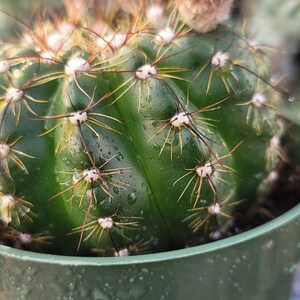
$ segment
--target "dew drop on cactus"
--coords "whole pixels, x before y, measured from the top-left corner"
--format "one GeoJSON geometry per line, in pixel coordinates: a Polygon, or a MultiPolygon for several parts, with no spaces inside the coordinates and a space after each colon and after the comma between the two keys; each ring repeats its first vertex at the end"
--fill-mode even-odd
{"type": "Polygon", "coordinates": [[[257,192],[263,178],[273,179],[276,165],[284,158],[284,149],[281,143],[282,130],[276,117],[276,109],[280,102],[280,94],[270,83],[270,74],[260,71],[270,68],[263,53],[254,51],[243,34],[219,25],[228,15],[233,1],[171,1],[170,5],[154,1],[148,5],[141,1],[134,2],[105,1],[105,6],[82,6],[83,1],[66,1],[67,16],[41,23],[38,19],[19,41],[13,38],[14,47],[7,47],[1,56],[0,65],[0,201],[1,243],[8,244],[14,239],[15,247],[69,255],[125,256],[172,250],[206,242],[216,232],[225,227],[237,213],[242,213],[254,205],[259,196],[257,192]],[[11,76],[21,71],[22,76],[11,76]],[[82,12],[77,11],[77,7],[82,7],[82,12]]]}

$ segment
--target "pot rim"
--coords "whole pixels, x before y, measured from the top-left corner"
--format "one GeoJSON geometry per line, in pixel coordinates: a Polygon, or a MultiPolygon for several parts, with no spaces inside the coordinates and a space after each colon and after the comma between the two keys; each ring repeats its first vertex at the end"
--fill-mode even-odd
{"type": "Polygon", "coordinates": [[[171,260],[175,260],[216,251],[224,251],[225,248],[229,248],[235,245],[251,241],[258,237],[269,234],[270,232],[278,230],[283,226],[300,219],[300,203],[275,219],[257,227],[224,239],[201,245],[183,249],[169,251],[158,253],[138,255],[125,257],[100,257],[68,256],[49,254],[40,253],[16,249],[6,246],[0,245],[0,256],[5,257],[10,257],[15,259],[38,262],[42,263],[79,266],[85,266],[89,265],[100,266],[108,266],[144,264],[171,260]]]}

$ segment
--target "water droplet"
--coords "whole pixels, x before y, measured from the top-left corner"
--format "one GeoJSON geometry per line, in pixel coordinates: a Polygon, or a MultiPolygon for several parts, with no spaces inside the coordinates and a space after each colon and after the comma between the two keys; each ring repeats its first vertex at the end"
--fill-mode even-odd
{"type": "Polygon", "coordinates": [[[132,193],[128,195],[127,199],[129,204],[133,204],[136,203],[137,199],[137,197],[135,193],[132,193]]]}
{"type": "Polygon", "coordinates": [[[69,269],[65,269],[65,275],[69,276],[72,275],[72,271],[69,269]]]}
{"type": "Polygon", "coordinates": [[[258,173],[254,175],[255,178],[260,180],[264,178],[264,174],[262,173],[258,173]]]}
{"type": "Polygon", "coordinates": [[[15,70],[13,73],[13,77],[17,79],[22,77],[26,74],[22,71],[20,70],[15,70]]]}
{"type": "Polygon", "coordinates": [[[113,190],[115,194],[119,194],[119,189],[117,187],[113,187],[113,190]]]}
{"type": "Polygon", "coordinates": [[[142,297],[145,293],[145,289],[139,285],[136,286],[132,287],[131,287],[130,291],[130,295],[131,295],[133,299],[142,299],[142,297]]]}
{"type": "Polygon", "coordinates": [[[36,275],[38,271],[36,267],[28,267],[27,272],[27,273],[30,277],[31,274],[31,276],[36,275]]]}
{"type": "Polygon", "coordinates": [[[93,297],[94,295],[93,299],[109,300],[109,297],[102,291],[98,288],[96,288],[93,292],[93,297]]]}
{"type": "Polygon", "coordinates": [[[242,259],[238,258],[235,260],[235,264],[236,262],[237,264],[241,262],[241,260],[242,259]]]}
{"type": "Polygon", "coordinates": [[[292,96],[288,98],[288,101],[293,102],[295,101],[295,97],[292,96]]]}
{"type": "Polygon", "coordinates": [[[73,147],[70,152],[72,156],[75,156],[76,155],[76,151],[73,147]]]}
{"type": "Polygon", "coordinates": [[[24,284],[19,288],[18,287],[19,293],[23,296],[28,296],[30,293],[30,287],[24,284]]]}
{"type": "Polygon", "coordinates": [[[155,150],[160,150],[160,146],[156,143],[154,143],[153,146],[155,150]]]}
{"type": "Polygon", "coordinates": [[[73,282],[72,281],[69,285],[69,291],[74,291],[76,287],[76,284],[73,282]]]}
{"type": "Polygon", "coordinates": [[[23,216],[24,216],[30,212],[30,207],[23,205],[20,207],[21,212],[20,215],[23,216]]]}
{"type": "Polygon", "coordinates": [[[124,160],[124,156],[119,152],[116,157],[117,160],[119,161],[123,161],[124,160]]]}
{"type": "Polygon", "coordinates": [[[269,240],[264,246],[265,249],[270,250],[274,247],[274,241],[273,240],[269,240]]]}
{"type": "Polygon", "coordinates": [[[100,202],[100,205],[103,206],[110,206],[111,202],[111,198],[109,197],[106,198],[100,202]]]}
{"type": "Polygon", "coordinates": [[[156,121],[152,121],[151,124],[152,122],[153,127],[157,127],[161,124],[160,123],[156,121]]]}

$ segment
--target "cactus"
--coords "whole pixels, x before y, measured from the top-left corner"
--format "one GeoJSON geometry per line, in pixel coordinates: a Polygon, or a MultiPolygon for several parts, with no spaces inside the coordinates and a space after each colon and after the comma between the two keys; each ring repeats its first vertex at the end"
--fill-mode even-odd
{"type": "MultiPolygon", "coordinates": [[[[196,10],[193,22],[189,23],[180,1],[158,2],[146,4],[142,1],[95,2],[92,8],[82,1],[65,1],[67,17],[38,19],[31,29],[19,20],[24,29],[19,40],[1,45],[0,78],[0,200],[1,238],[3,244],[28,250],[70,255],[82,255],[121,256],[171,250],[207,242],[229,223],[236,214],[246,212],[259,198],[258,191],[261,183],[285,156],[281,141],[283,126],[276,117],[276,109],[281,101],[282,91],[271,79],[272,72],[265,55],[238,32],[223,25],[216,26],[225,16],[212,16],[211,27],[202,29],[198,25],[202,12],[196,10]],[[82,3],[89,13],[84,17],[73,5],[82,3]]],[[[232,4],[221,1],[229,10],[232,4]]]]}

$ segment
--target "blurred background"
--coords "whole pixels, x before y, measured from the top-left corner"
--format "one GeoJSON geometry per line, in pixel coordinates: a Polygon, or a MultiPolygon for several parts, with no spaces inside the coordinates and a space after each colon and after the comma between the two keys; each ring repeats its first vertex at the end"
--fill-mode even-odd
{"type": "Polygon", "coordinates": [[[49,1],[45,0],[0,0],[0,38],[3,42],[12,34],[16,34],[16,31],[19,26],[17,21],[13,18],[15,17],[21,20],[28,25],[30,25],[31,17],[38,14],[46,11],[50,11],[56,9],[60,12],[63,5],[63,0],[53,0],[49,1]],[[10,16],[6,14],[12,15],[10,16]]]}

